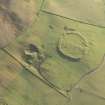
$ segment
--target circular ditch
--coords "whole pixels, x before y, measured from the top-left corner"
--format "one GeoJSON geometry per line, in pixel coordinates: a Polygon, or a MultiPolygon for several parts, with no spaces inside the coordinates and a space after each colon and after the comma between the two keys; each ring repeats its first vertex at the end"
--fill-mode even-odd
{"type": "Polygon", "coordinates": [[[59,41],[58,48],[60,53],[65,56],[65,57],[70,58],[74,60],[78,60],[82,58],[85,53],[87,45],[87,43],[84,37],[81,37],[83,36],[79,33],[74,32],[64,35],[62,35],[59,41]]]}

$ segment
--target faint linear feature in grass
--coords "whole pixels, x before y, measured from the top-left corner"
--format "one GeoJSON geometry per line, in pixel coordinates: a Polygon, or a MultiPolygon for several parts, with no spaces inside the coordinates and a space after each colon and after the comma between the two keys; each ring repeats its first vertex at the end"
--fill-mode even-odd
{"type": "Polygon", "coordinates": [[[105,54],[104,54],[101,61],[99,65],[88,72],[86,73],[82,76],[81,77],[74,85],[71,90],[70,92],[75,88],[76,88],[77,85],[84,79],[88,76],[94,73],[105,64],[105,54]]]}
{"type": "Polygon", "coordinates": [[[34,76],[40,80],[45,84],[47,85],[54,90],[63,96],[68,99],[70,99],[70,97],[66,94],[67,93],[63,91],[58,89],[59,88],[54,87],[54,85],[53,85],[49,82],[44,79],[37,70],[36,68],[30,65],[25,62],[20,60],[17,58],[12,54],[11,55],[11,51],[10,53],[7,49],[3,48],[2,51],[3,51],[11,57],[16,61],[23,67],[27,70],[29,71],[27,72],[29,72],[34,76]]]}
{"type": "Polygon", "coordinates": [[[84,90],[86,89],[78,88],[80,91],[85,93],[86,94],[94,96],[100,99],[105,100],[105,97],[101,96],[91,92],[84,90]]]}
{"type": "Polygon", "coordinates": [[[105,28],[105,26],[103,26],[92,24],[85,22],[74,19],[70,18],[57,14],[44,10],[41,10],[41,12],[51,15],[52,15],[66,19],[70,20],[84,24],[90,25],[96,27],[101,28],[105,28]]]}

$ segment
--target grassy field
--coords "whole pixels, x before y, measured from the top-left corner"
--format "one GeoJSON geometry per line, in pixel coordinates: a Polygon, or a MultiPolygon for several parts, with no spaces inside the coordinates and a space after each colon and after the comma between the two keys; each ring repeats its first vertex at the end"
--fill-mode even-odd
{"type": "Polygon", "coordinates": [[[104,23],[105,16],[104,9],[105,11],[104,5],[105,1],[103,0],[68,0],[70,1],[66,0],[54,0],[52,1],[46,0],[44,4],[43,10],[59,15],[72,19],[78,21],[90,24],[102,26],[105,26],[105,21],[104,23]]]}
{"type": "MultiPolygon", "coordinates": [[[[86,17],[83,17],[81,12],[81,8],[85,11],[81,6],[80,11],[81,14],[75,16],[82,19],[86,21],[88,16],[90,18],[89,22],[94,25],[91,25],[80,22],[67,18],[63,17],[67,12],[68,17],[73,15],[68,14],[72,10],[67,1],[61,0],[55,1],[45,1],[43,8],[42,7],[43,2],[39,0],[34,0],[36,1],[35,5],[33,0],[30,1],[32,8],[26,2],[26,4],[30,8],[25,10],[28,12],[24,12],[24,3],[20,5],[20,0],[16,4],[16,0],[12,2],[17,6],[12,5],[11,8],[15,8],[14,11],[19,16],[25,21],[27,20],[27,13],[35,9],[33,5],[38,6],[36,10],[39,14],[35,17],[30,17],[29,21],[25,22],[32,22],[31,26],[22,31],[16,39],[11,41],[9,45],[4,48],[0,50],[0,97],[1,95],[0,101],[2,100],[9,105],[105,105],[105,84],[104,86],[105,79],[105,73],[104,69],[105,63],[104,59],[105,51],[105,29],[99,26],[94,26],[99,25],[104,26],[104,23],[100,16],[103,18],[103,15],[95,15],[91,17],[91,15],[87,13],[86,17]],[[23,8],[18,9],[18,6],[20,6],[23,8]],[[52,15],[52,12],[57,13],[52,15]],[[102,22],[103,24],[99,23],[102,22]]],[[[77,2],[80,2],[76,0],[74,1],[70,0],[75,6],[75,2],[80,6],[84,4],[81,3],[87,3],[81,0],[79,5],[77,2]]],[[[97,6],[99,5],[98,1],[94,1],[96,7],[95,11],[97,11],[97,6]]],[[[101,1],[99,9],[104,7],[101,1]]],[[[89,1],[89,3],[94,3],[90,1],[89,1]]],[[[33,16],[33,11],[31,15],[33,16]]],[[[97,12],[91,11],[95,13],[97,12]]]]}

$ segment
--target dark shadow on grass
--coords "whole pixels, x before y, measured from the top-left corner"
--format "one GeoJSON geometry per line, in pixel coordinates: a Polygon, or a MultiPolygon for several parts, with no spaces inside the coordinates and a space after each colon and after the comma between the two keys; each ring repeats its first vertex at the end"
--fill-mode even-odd
{"type": "Polygon", "coordinates": [[[68,60],[68,61],[75,62],[79,62],[80,60],[80,58],[76,58],[76,59],[63,54],[59,49],[57,45],[56,50],[61,57],[68,60]]]}

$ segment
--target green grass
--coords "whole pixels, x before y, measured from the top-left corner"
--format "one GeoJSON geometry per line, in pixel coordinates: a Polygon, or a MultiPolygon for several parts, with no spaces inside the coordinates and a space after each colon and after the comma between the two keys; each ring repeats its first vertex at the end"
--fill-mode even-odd
{"type": "MultiPolygon", "coordinates": [[[[24,51],[26,46],[29,44],[33,44],[37,46],[42,54],[46,57],[46,58],[40,66],[40,71],[42,76],[57,87],[58,88],[64,91],[70,91],[74,85],[79,81],[82,76],[89,72],[90,72],[100,64],[102,60],[103,56],[105,52],[105,29],[94,26],[81,23],[74,21],[49,14],[43,13],[45,12],[40,12],[40,14],[36,22],[33,23],[31,27],[30,27],[19,37],[5,48],[7,50],[14,56],[22,63],[26,62],[23,56],[24,51]],[[58,50],[59,41],[62,37],[66,48],[64,53],[72,55],[78,57],[79,55],[80,60],[76,61],[72,60],[73,59],[68,59],[68,57],[61,55],[58,50]],[[85,53],[84,55],[81,55],[81,50],[80,52],[76,52],[71,48],[73,43],[73,47],[78,44],[78,47],[84,47],[83,43],[86,44],[85,53]],[[69,34],[65,39],[62,36],[67,34],[73,32],[80,33],[83,38],[83,40],[79,37],[75,36],[69,37],[69,34]],[[67,28],[71,30],[65,30],[65,27],[69,27],[67,28]],[[81,45],[82,40],[83,42],[81,45]]],[[[72,91],[71,90],[72,98],[71,103],[64,97],[62,96],[40,80],[23,67],[10,57],[8,55],[1,51],[0,54],[0,59],[2,59],[0,62],[1,67],[0,68],[0,73],[3,80],[6,85],[5,89],[1,84],[0,89],[0,93],[4,98],[7,103],[11,105],[80,105],[84,104],[89,105],[104,105],[105,103],[103,100],[94,95],[89,94],[85,91],[81,92],[77,89],[77,91],[74,87],[72,91]],[[11,66],[11,67],[6,66],[8,65],[11,66]]],[[[104,68],[99,68],[99,72],[96,76],[92,74],[92,75],[89,79],[83,78],[78,85],[81,88],[89,92],[95,92],[96,94],[104,96],[105,95],[103,90],[104,88],[104,68]],[[97,87],[96,92],[91,86],[91,84],[97,87]],[[97,80],[97,78],[100,78],[100,81],[97,80]],[[102,73],[100,71],[101,69],[102,73]]],[[[36,65],[34,65],[34,61],[32,66],[36,69],[36,65]]]]}
{"type": "Polygon", "coordinates": [[[68,0],[70,1],[66,0],[54,0],[52,1],[46,0],[43,7],[43,10],[56,14],[62,16],[78,21],[85,23],[96,25],[100,26],[105,27],[105,21],[104,23],[105,16],[104,9],[105,9],[104,5],[104,3],[105,5],[104,0],[87,0],[89,1],[85,0],[68,0]]]}
{"type": "Polygon", "coordinates": [[[79,34],[74,32],[72,32],[64,35],[60,38],[58,48],[61,53],[65,55],[63,56],[68,56],[66,57],[71,58],[75,60],[81,59],[83,55],[84,55],[86,51],[85,52],[86,48],[84,47],[87,47],[86,42],[84,39],[83,37],[82,39],[82,35],[79,34]]]}

